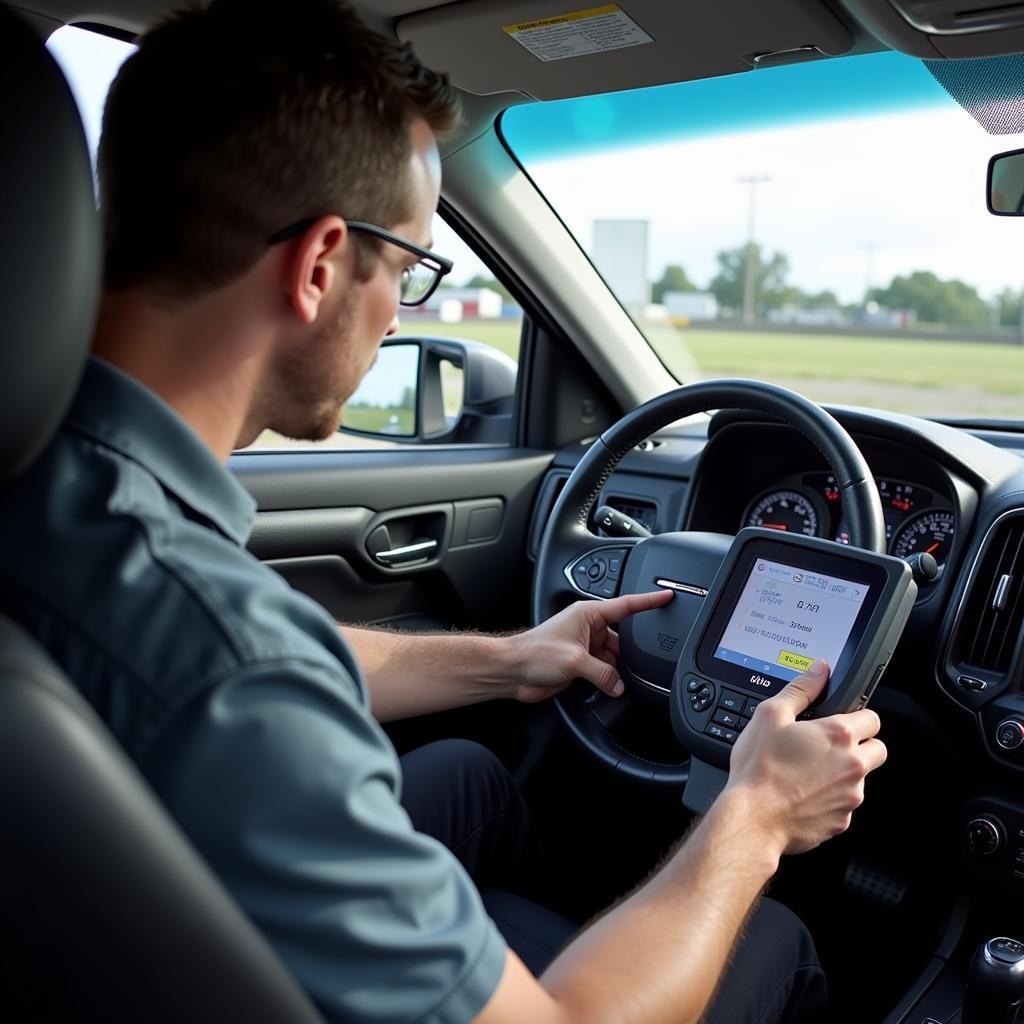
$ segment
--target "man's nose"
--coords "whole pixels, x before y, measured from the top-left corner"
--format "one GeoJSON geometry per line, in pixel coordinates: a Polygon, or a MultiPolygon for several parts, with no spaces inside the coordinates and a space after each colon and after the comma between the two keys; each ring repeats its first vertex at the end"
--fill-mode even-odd
{"type": "Polygon", "coordinates": [[[384,337],[389,337],[394,335],[398,332],[400,325],[398,314],[396,313],[392,320],[386,329],[384,337]]]}

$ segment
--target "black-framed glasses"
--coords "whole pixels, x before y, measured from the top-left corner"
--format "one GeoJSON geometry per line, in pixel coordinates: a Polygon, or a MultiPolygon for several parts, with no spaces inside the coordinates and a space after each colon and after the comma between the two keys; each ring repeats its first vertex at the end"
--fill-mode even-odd
{"type": "MultiPolygon", "coordinates": [[[[444,276],[451,272],[454,265],[452,261],[374,224],[353,220],[345,220],[349,229],[364,232],[403,249],[418,257],[418,262],[403,269],[401,277],[400,306],[417,306],[427,301],[437,288],[444,276]]],[[[268,247],[302,235],[318,218],[308,218],[274,234],[267,241],[268,247]]]]}

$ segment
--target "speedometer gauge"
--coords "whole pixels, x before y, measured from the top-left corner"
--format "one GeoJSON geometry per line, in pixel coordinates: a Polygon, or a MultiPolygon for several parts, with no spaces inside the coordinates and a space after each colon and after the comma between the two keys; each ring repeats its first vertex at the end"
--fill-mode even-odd
{"type": "Polygon", "coordinates": [[[955,517],[952,511],[932,510],[923,512],[907,521],[897,532],[893,541],[892,554],[901,558],[906,558],[919,552],[925,552],[933,555],[941,568],[948,556],[955,530],[955,517]]]}
{"type": "Polygon", "coordinates": [[[772,491],[762,497],[749,509],[744,519],[744,526],[769,528],[784,532],[798,533],[808,536],[818,536],[818,516],[809,499],[799,492],[791,490],[772,491]]]}

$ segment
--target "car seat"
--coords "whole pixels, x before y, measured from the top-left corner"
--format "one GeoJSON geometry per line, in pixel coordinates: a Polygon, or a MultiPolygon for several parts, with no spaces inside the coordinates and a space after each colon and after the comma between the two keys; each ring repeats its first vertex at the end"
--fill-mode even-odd
{"type": "MultiPolygon", "coordinates": [[[[262,938],[195,853],[93,711],[34,640],[12,621],[0,618],[0,1019],[15,1021],[191,1022],[300,1024],[322,1020],[262,938]]],[[[0,532],[3,528],[3,487],[30,463],[54,435],[70,402],[86,358],[99,292],[101,254],[91,168],[81,124],[67,83],[37,34],[12,10],[0,4],[0,205],[4,252],[0,313],[6,325],[0,345],[0,532]]],[[[18,538],[0,533],[0,544],[19,543],[18,538]]]]}

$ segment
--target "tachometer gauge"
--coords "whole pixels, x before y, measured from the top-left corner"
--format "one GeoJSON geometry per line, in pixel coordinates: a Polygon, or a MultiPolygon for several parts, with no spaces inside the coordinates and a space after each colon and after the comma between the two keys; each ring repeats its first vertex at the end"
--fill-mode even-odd
{"type": "Polygon", "coordinates": [[[759,499],[749,510],[744,518],[744,526],[761,527],[811,536],[818,536],[818,516],[810,500],[801,493],[791,490],[772,491],[759,499]]]}
{"type": "Polygon", "coordinates": [[[931,510],[923,512],[907,521],[898,531],[894,537],[891,552],[895,557],[906,558],[918,552],[925,552],[933,555],[941,568],[948,556],[955,530],[955,517],[952,511],[931,510]]]}

